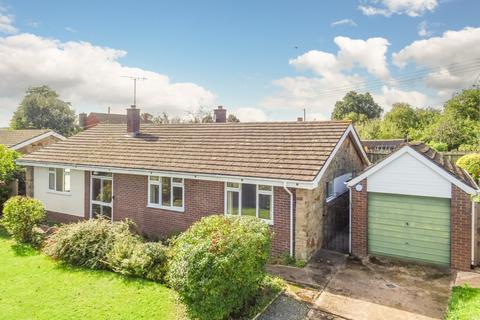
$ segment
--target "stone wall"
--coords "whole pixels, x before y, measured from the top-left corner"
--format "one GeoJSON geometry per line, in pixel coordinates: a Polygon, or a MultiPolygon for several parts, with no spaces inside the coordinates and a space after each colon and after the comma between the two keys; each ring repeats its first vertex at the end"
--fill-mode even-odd
{"type": "Polygon", "coordinates": [[[308,259],[316,251],[321,248],[323,240],[323,223],[327,214],[334,214],[333,210],[328,210],[326,199],[326,183],[331,180],[346,173],[352,172],[354,176],[365,168],[366,164],[354,144],[352,137],[348,137],[338,151],[335,157],[324,174],[317,188],[313,190],[297,189],[296,198],[296,214],[295,237],[295,247],[296,257],[300,259],[308,259]]]}
{"type": "Polygon", "coordinates": [[[52,135],[45,138],[41,140],[37,141],[17,150],[19,152],[23,154],[28,154],[43,148],[53,143],[60,141],[60,139],[52,135]]]}

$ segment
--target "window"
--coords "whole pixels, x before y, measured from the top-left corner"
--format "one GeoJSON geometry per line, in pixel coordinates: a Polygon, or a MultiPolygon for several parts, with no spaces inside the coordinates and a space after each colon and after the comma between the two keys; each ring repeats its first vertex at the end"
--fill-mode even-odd
{"type": "Polygon", "coordinates": [[[227,182],[225,186],[225,213],[229,215],[245,215],[257,217],[272,223],[273,221],[273,187],[268,185],[243,184],[227,182]]]}
{"type": "Polygon", "coordinates": [[[70,169],[54,168],[49,168],[49,190],[53,191],[64,192],[70,192],[70,169]]]}
{"type": "Polygon", "coordinates": [[[157,176],[149,176],[148,197],[148,206],[162,208],[171,210],[182,211],[184,210],[184,182],[182,178],[161,177],[157,176]]]}
{"type": "Polygon", "coordinates": [[[336,177],[332,180],[327,182],[326,184],[327,198],[326,196],[327,201],[329,201],[343,194],[348,191],[346,184],[352,177],[352,173],[347,173],[340,176],[336,177]]]}

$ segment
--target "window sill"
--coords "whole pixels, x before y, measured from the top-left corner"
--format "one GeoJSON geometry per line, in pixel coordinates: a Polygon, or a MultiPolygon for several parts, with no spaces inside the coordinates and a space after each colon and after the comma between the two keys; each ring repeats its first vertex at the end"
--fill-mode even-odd
{"type": "Polygon", "coordinates": [[[148,208],[159,209],[163,210],[176,212],[183,213],[185,212],[185,208],[183,207],[170,207],[157,205],[149,204],[147,206],[148,208]]]}
{"type": "MultiPolygon", "coordinates": [[[[273,220],[268,220],[260,218],[256,218],[267,224],[272,226],[274,225],[273,220]]],[[[225,213],[224,215],[227,217],[239,217],[243,215],[238,215],[225,213]]]]}
{"type": "Polygon", "coordinates": [[[47,192],[47,193],[54,194],[58,195],[71,196],[71,192],[66,192],[60,191],[50,190],[50,188],[47,192]]]}

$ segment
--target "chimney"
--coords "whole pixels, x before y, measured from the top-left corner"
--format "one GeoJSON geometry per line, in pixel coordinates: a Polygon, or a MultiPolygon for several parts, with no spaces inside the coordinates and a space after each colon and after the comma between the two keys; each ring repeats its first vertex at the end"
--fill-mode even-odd
{"type": "Polygon", "coordinates": [[[227,121],[227,110],[222,108],[224,107],[222,106],[218,106],[217,109],[214,110],[214,122],[219,123],[226,123],[227,121]]]}
{"type": "Polygon", "coordinates": [[[135,105],[133,105],[129,108],[127,108],[127,134],[130,136],[135,137],[140,131],[140,109],[137,109],[135,105]]]}
{"type": "Polygon", "coordinates": [[[303,122],[303,118],[301,117],[297,117],[297,122],[303,122]]]}
{"type": "Polygon", "coordinates": [[[79,126],[81,129],[85,129],[87,122],[87,114],[85,113],[80,113],[78,116],[78,120],[79,126]]]}

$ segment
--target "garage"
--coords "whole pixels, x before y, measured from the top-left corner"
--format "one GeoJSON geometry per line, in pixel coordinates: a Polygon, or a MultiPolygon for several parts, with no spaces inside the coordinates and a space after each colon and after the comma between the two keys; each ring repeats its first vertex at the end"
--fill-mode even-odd
{"type": "Polygon", "coordinates": [[[426,263],[458,270],[467,270],[478,263],[475,255],[477,248],[475,241],[477,233],[475,204],[470,197],[479,194],[479,187],[464,170],[444,159],[442,155],[434,151],[422,143],[406,143],[380,162],[371,166],[347,183],[350,190],[350,253],[357,256],[386,256],[421,263],[426,263]]]}
{"type": "Polygon", "coordinates": [[[378,193],[368,193],[368,250],[371,254],[397,257],[415,261],[424,262],[448,266],[450,262],[450,200],[444,198],[424,197],[378,193]]]}

